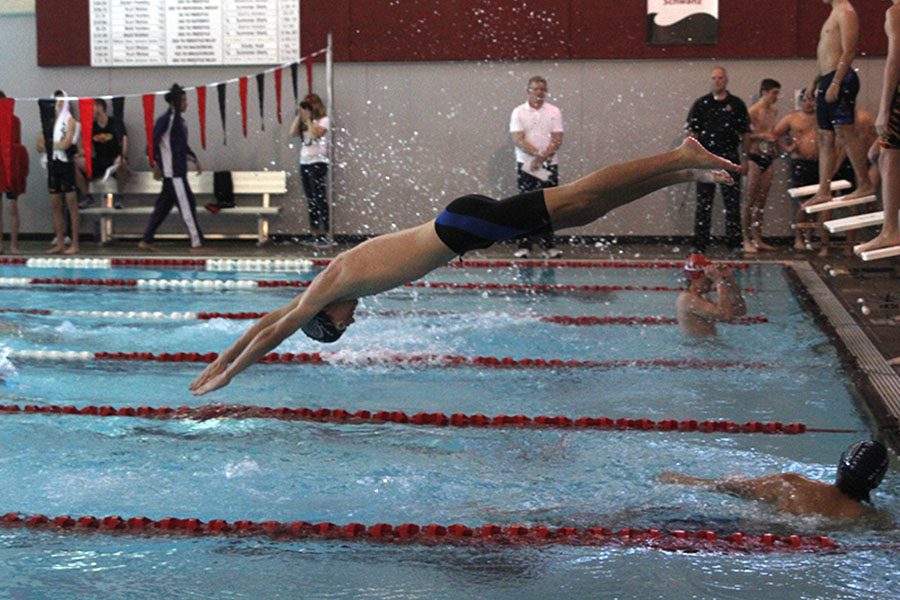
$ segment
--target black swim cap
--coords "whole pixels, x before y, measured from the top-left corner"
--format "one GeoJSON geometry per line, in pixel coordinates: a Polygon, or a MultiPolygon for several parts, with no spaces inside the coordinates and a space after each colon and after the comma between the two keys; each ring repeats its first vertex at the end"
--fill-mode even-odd
{"type": "Polygon", "coordinates": [[[301,328],[304,333],[312,339],[324,343],[332,343],[338,340],[343,334],[347,326],[339,327],[324,310],[319,312],[301,328]]]}
{"type": "Polygon", "coordinates": [[[861,501],[870,501],[869,492],[879,486],[887,470],[889,462],[886,447],[879,442],[870,440],[857,442],[852,445],[841,455],[837,469],[836,485],[844,494],[861,501]]]}

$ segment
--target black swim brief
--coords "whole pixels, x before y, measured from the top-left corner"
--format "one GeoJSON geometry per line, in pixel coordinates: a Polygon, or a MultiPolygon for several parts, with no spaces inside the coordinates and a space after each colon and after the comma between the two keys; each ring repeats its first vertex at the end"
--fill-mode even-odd
{"type": "Polygon", "coordinates": [[[832,72],[825,75],[820,79],[816,93],[816,111],[819,130],[833,131],[835,125],[852,125],[855,121],[855,110],[856,98],[860,89],[860,81],[855,71],[851,68],[840,82],[837,101],[830,103],[826,102],[825,98],[827,90],[835,76],[836,72],[832,72]]]}
{"type": "Polygon", "coordinates": [[[758,165],[761,171],[764,172],[772,165],[774,161],[774,157],[768,155],[749,153],[748,158],[758,165]]]}
{"type": "Polygon", "coordinates": [[[64,194],[76,191],[75,165],[70,161],[66,162],[55,159],[51,159],[48,165],[48,189],[51,194],[59,193],[64,194]]]}
{"type": "Polygon", "coordinates": [[[488,248],[495,242],[551,233],[552,227],[545,203],[543,190],[536,190],[497,201],[482,195],[469,195],[458,198],[451,202],[435,219],[435,230],[442,242],[460,256],[471,250],[488,248]]]}

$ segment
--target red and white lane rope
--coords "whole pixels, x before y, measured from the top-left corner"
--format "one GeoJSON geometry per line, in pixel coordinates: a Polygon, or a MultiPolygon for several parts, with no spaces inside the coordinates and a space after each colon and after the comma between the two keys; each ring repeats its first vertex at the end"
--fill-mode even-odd
{"type": "MultiPolygon", "coordinates": [[[[166,320],[209,320],[213,319],[240,320],[258,319],[266,316],[267,312],[184,312],[118,311],[0,308],[0,314],[7,313],[65,317],[118,319],[166,320]]],[[[678,321],[676,317],[654,316],[602,316],[536,315],[525,313],[510,316],[518,318],[569,326],[634,325],[676,325],[678,321]]],[[[448,310],[413,310],[357,311],[356,315],[362,317],[447,316],[457,316],[465,314],[448,310]]],[[[747,325],[768,323],[768,319],[762,315],[739,317],[729,323],[737,325],[747,325]]]]}
{"type": "MultiPolygon", "coordinates": [[[[631,359],[585,360],[546,358],[525,358],[517,359],[508,357],[448,355],[380,351],[374,352],[353,352],[342,351],[323,353],[270,353],[260,359],[259,363],[304,365],[362,366],[429,367],[457,368],[464,367],[522,369],[539,369],[576,368],[589,369],[644,368],[693,369],[715,370],[732,369],[748,369],[761,370],[777,368],[776,363],[692,359],[631,359]]],[[[96,361],[121,361],[187,363],[210,363],[218,357],[217,353],[178,352],[174,353],[126,352],[55,351],[35,350],[10,350],[7,356],[12,360],[63,361],[77,362],[96,361]]]]}
{"type": "MultiPolygon", "coordinates": [[[[227,289],[278,288],[308,288],[312,281],[290,280],[239,280],[199,279],[149,279],[55,278],[18,278],[2,277],[0,281],[0,287],[19,287],[36,285],[59,286],[97,286],[151,289],[196,290],[205,291],[227,289]]],[[[621,292],[684,292],[684,287],[662,286],[545,284],[504,283],[484,282],[410,282],[402,286],[410,288],[491,291],[558,292],[602,293],[621,292]]],[[[750,293],[756,292],[755,288],[744,288],[743,292],[750,293]]]]}
{"type": "MultiPolygon", "coordinates": [[[[0,257],[0,265],[28,266],[34,268],[65,268],[72,269],[85,268],[98,269],[121,268],[171,268],[183,270],[265,272],[308,270],[312,267],[324,267],[331,263],[331,259],[249,258],[220,258],[198,259],[163,258],[85,258],[63,257],[0,257]]],[[[450,262],[447,266],[453,268],[547,268],[626,269],[681,269],[685,263],[678,261],[619,261],[597,260],[462,260],[450,262]]],[[[749,268],[749,263],[722,263],[730,268],[741,270],[749,268]]]]}
{"type": "Polygon", "coordinates": [[[408,413],[401,411],[376,411],[360,410],[352,412],[343,409],[270,407],[247,405],[207,405],[195,407],[183,406],[177,408],[141,406],[133,407],[53,405],[11,405],[0,405],[0,414],[70,415],[104,417],[131,417],[162,420],[175,419],[199,420],[216,419],[267,419],[345,424],[393,424],[421,426],[466,428],[573,429],[608,431],[643,431],[756,434],[859,433],[856,429],[812,428],[802,423],[761,422],[755,421],[740,423],[724,420],[659,420],[626,418],[549,416],[499,415],[491,417],[482,414],[408,413]]]}
{"type": "Polygon", "coordinates": [[[384,523],[368,525],[357,523],[338,525],[329,522],[313,523],[302,521],[289,522],[240,520],[231,522],[219,519],[204,521],[194,518],[167,518],[155,520],[144,517],[45,516],[40,514],[24,516],[14,512],[0,517],[0,527],[48,530],[138,534],[142,535],[239,536],[267,536],[278,539],[300,539],[350,541],[378,543],[435,545],[439,544],[473,546],[490,545],[521,546],[544,546],[548,545],[644,547],[667,551],[702,552],[753,552],[794,551],[805,552],[836,551],[840,546],[827,536],[814,536],[734,533],[721,535],[709,530],[691,531],[623,528],[618,530],[601,527],[582,528],[509,525],[503,526],[490,524],[474,527],[458,524],[447,525],[406,523],[395,525],[384,523]]]}

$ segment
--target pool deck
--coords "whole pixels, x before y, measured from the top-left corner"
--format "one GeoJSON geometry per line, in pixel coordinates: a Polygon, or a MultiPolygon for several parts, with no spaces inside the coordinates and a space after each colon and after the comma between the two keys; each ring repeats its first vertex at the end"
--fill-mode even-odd
{"type": "MultiPolygon", "coordinates": [[[[842,249],[833,250],[830,257],[819,257],[813,252],[801,252],[785,249],[751,255],[738,254],[714,247],[706,253],[711,259],[781,264],[793,267],[794,279],[800,281],[825,318],[823,324],[842,348],[845,357],[855,363],[857,375],[854,379],[867,401],[869,411],[875,416],[882,432],[896,450],[900,450],[900,257],[865,263],[855,257],[844,256],[842,249]]],[[[263,247],[245,241],[209,241],[207,254],[193,254],[183,241],[159,242],[159,253],[138,252],[135,242],[119,241],[106,246],[89,243],[82,244],[82,257],[159,258],[329,258],[352,245],[343,243],[323,250],[291,242],[273,242],[263,247]]],[[[689,252],[689,247],[667,244],[617,244],[604,246],[586,245],[559,245],[564,253],[560,260],[679,261],[689,252]]],[[[513,245],[499,244],[487,250],[466,255],[468,259],[512,259],[513,245]]],[[[25,257],[42,257],[48,246],[47,241],[23,241],[19,246],[25,257]]]]}

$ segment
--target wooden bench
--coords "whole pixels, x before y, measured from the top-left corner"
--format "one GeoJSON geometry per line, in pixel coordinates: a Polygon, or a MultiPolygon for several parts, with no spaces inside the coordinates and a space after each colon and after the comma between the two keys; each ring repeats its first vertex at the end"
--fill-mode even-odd
{"type": "MultiPolygon", "coordinates": [[[[256,239],[259,246],[268,242],[269,220],[280,213],[281,207],[271,205],[271,196],[285,194],[287,190],[285,171],[232,171],[233,188],[236,200],[240,201],[242,196],[257,196],[259,204],[245,205],[222,209],[212,218],[256,216],[258,231],[254,234],[204,234],[209,239],[256,239]]],[[[100,242],[105,244],[118,237],[139,237],[139,233],[114,233],[113,222],[117,217],[142,215],[149,218],[154,207],[149,205],[116,209],[113,205],[113,196],[117,191],[115,178],[104,181],[92,181],[90,187],[91,193],[104,196],[101,206],[82,209],[80,215],[100,217],[100,242]]],[[[160,193],[162,182],[154,179],[152,172],[132,172],[124,194],[128,198],[139,196],[151,196],[155,198],[160,193]]],[[[200,197],[213,195],[213,172],[205,172],[199,175],[192,171],[187,178],[193,192],[198,198],[198,216],[206,212],[200,197]]],[[[188,236],[184,234],[159,234],[160,238],[183,238],[188,236]]]]}

